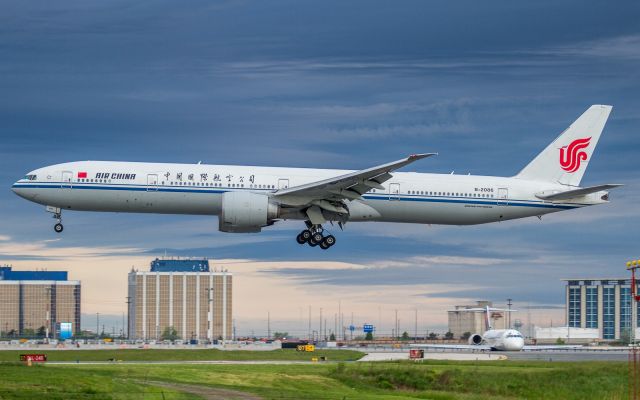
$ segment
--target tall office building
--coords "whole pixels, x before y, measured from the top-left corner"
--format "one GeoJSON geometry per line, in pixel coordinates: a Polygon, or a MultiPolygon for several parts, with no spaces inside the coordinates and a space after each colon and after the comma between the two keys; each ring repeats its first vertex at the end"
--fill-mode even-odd
{"type": "Polygon", "coordinates": [[[173,327],[182,340],[226,340],[231,338],[232,326],[232,275],[226,271],[210,271],[207,260],[182,259],[174,260],[167,259],[161,260],[155,259],[151,264],[153,271],[145,272],[132,270],[129,274],[128,282],[129,310],[129,338],[160,340],[166,328],[173,327]]]}
{"type": "MultiPolygon", "coordinates": [[[[606,340],[618,340],[630,333],[632,317],[631,279],[563,279],[566,283],[566,315],[568,326],[572,328],[583,328],[598,329],[598,338],[606,340]]],[[[640,324],[636,323],[636,331],[640,324]]],[[[638,311],[636,306],[635,314],[638,311]]]]}
{"type": "Polygon", "coordinates": [[[33,336],[40,330],[44,329],[50,338],[57,338],[57,329],[60,323],[67,325],[71,323],[71,328],[76,334],[80,332],[80,302],[81,286],[79,281],[68,281],[66,271],[14,271],[11,267],[3,266],[0,270],[0,331],[4,337],[33,336]]]}

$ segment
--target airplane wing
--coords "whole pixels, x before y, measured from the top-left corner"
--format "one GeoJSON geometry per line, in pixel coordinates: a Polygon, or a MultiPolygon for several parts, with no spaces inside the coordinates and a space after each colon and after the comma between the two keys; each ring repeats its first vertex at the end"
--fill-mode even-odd
{"type": "Polygon", "coordinates": [[[392,177],[391,172],[421,159],[432,156],[438,153],[424,153],[411,155],[403,159],[362,170],[310,183],[279,190],[273,194],[273,198],[283,204],[298,207],[311,206],[305,211],[313,223],[324,223],[323,211],[331,212],[340,215],[348,215],[348,211],[342,200],[361,200],[363,194],[372,189],[384,190],[383,183],[392,177]]]}
{"type": "Polygon", "coordinates": [[[560,192],[552,193],[541,192],[536,194],[536,198],[537,197],[543,200],[548,200],[552,201],[559,200],[566,200],[605,190],[616,188],[624,185],[621,184],[604,184],[600,185],[577,189],[560,192]]]}
{"type": "Polygon", "coordinates": [[[422,154],[415,154],[403,159],[343,175],[285,189],[279,190],[275,193],[275,197],[282,197],[294,195],[316,199],[359,199],[362,194],[373,188],[383,190],[381,184],[392,177],[391,172],[416,161],[431,156],[438,154],[436,153],[426,153],[422,154]]]}

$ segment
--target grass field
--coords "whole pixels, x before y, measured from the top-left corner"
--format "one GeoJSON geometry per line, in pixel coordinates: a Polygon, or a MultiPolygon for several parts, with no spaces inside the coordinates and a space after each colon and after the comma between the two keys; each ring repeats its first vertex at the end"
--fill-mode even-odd
{"type": "MultiPolygon", "coordinates": [[[[449,399],[481,400],[492,399],[599,399],[616,400],[626,398],[627,364],[619,362],[588,362],[574,363],[552,362],[454,362],[431,361],[422,363],[403,362],[284,365],[133,365],[119,364],[97,365],[54,365],[27,367],[22,365],[0,364],[0,399],[20,398],[75,399],[182,399],[208,398],[189,389],[220,388],[251,394],[255,397],[236,397],[238,398],[297,399],[401,399],[412,398],[444,400],[449,399]]],[[[213,398],[235,398],[229,395],[213,398]]]]}
{"type": "Polygon", "coordinates": [[[19,361],[20,354],[33,353],[43,353],[47,355],[48,361],[106,361],[112,359],[126,361],[207,361],[228,360],[241,361],[246,360],[257,361],[266,360],[270,361],[279,360],[291,360],[310,361],[312,357],[325,357],[330,361],[352,361],[361,358],[365,353],[348,350],[320,350],[310,353],[298,352],[294,349],[286,349],[267,351],[224,351],[212,349],[125,349],[123,350],[80,350],[28,351],[12,350],[0,351],[0,362],[12,362],[19,361]]]}

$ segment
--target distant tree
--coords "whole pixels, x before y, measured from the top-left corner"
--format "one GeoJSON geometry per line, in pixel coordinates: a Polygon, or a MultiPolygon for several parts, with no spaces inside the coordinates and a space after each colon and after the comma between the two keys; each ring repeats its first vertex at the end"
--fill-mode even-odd
{"type": "Polygon", "coordinates": [[[329,339],[331,341],[335,341],[336,339],[336,337],[334,333],[331,333],[329,339]]]}
{"type": "Polygon", "coordinates": [[[444,339],[449,340],[453,339],[454,338],[454,334],[451,332],[449,331],[445,333],[444,338],[444,339]]]}
{"type": "Polygon", "coordinates": [[[365,340],[371,341],[372,339],[373,341],[373,336],[372,332],[367,332],[365,336],[365,340]]]}
{"type": "Polygon", "coordinates": [[[565,342],[562,338],[558,337],[556,340],[555,344],[558,345],[564,345],[565,343],[565,342]]]}
{"type": "Polygon", "coordinates": [[[462,340],[468,340],[471,335],[471,333],[469,332],[464,332],[462,336],[461,337],[462,340]]]}
{"type": "Polygon", "coordinates": [[[178,339],[179,338],[177,330],[173,326],[169,326],[164,329],[162,334],[161,337],[162,340],[167,340],[174,341],[178,339]]]}
{"type": "Polygon", "coordinates": [[[285,339],[289,336],[288,332],[276,332],[273,334],[273,338],[277,340],[281,339],[285,339]]]}
{"type": "Polygon", "coordinates": [[[46,330],[45,326],[42,326],[38,328],[36,333],[37,337],[44,338],[46,334],[46,330]]]}
{"type": "Polygon", "coordinates": [[[436,340],[438,338],[438,334],[434,332],[432,332],[428,334],[428,339],[431,340],[436,340]]]}
{"type": "Polygon", "coordinates": [[[409,340],[409,335],[407,331],[404,331],[401,336],[401,340],[409,340]]]}
{"type": "Polygon", "coordinates": [[[630,330],[629,328],[624,328],[621,330],[620,337],[620,342],[624,343],[622,344],[627,344],[631,343],[631,339],[630,330]]]}
{"type": "Polygon", "coordinates": [[[22,330],[22,336],[30,338],[32,338],[35,336],[35,332],[33,329],[27,328],[22,330]]]}

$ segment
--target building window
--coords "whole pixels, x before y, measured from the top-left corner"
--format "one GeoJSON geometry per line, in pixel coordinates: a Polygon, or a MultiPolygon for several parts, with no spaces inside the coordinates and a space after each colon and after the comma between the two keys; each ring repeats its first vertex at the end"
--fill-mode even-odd
{"type": "Polygon", "coordinates": [[[603,287],[603,339],[615,339],[615,287],[603,287]]]}
{"type": "Polygon", "coordinates": [[[620,287],[620,328],[621,336],[629,336],[630,332],[631,324],[631,292],[630,287],[620,287]]]}
{"type": "Polygon", "coordinates": [[[581,288],[579,287],[569,287],[569,327],[580,327],[581,317],[581,300],[580,296],[581,288]]]}
{"type": "Polygon", "coordinates": [[[597,287],[586,287],[586,328],[598,328],[598,294],[597,287]]]}

